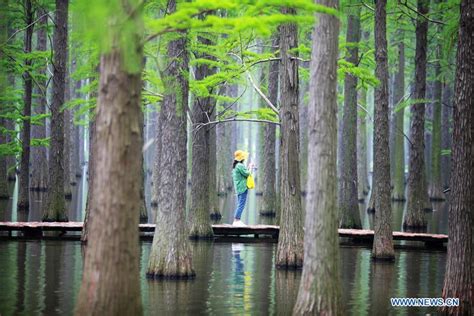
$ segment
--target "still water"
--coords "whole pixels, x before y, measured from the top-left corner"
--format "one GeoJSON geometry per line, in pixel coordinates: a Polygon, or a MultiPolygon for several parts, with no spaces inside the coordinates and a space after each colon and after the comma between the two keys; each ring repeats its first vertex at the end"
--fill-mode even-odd
{"type": "MultiPolygon", "coordinates": [[[[152,242],[142,241],[141,246],[141,282],[143,306],[147,315],[177,314],[184,315],[208,314],[213,315],[290,315],[296,297],[301,275],[300,271],[280,271],[273,268],[277,244],[267,243],[192,242],[194,266],[197,274],[196,280],[184,282],[165,282],[146,280],[145,271],[152,242]]],[[[82,252],[80,243],[73,241],[22,241],[1,239],[0,244],[0,315],[71,315],[73,311],[82,276],[82,252]]],[[[347,315],[423,315],[437,310],[426,308],[391,308],[389,297],[439,297],[442,290],[446,258],[446,251],[397,250],[395,264],[375,264],[370,261],[370,248],[340,246],[343,302],[347,315]]],[[[32,205],[30,212],[23,214],[16,211],[16,193],[10,201],[0,201],[0,220],[10,221],[25,220],[40,220],[45,196],[37,193],[31,195],[32,205]]],[[[426,213],[429,223],[428,232],[447,233],[447,203],[434,204],[435,211],[426,213]]],[[[80,185],[75,188],[73,198],[69,203],[69,220],[83,220],[85,186],[80,185]]],[[[249,196],[249,203],[244,213],[243,220],[248,223],[275,223],[275,219],[267,219],[259,216],[257,210],[258,198],[254,193],[249,196]]],[[[218,200],[223,211],[223,222],[231,222],[235,199],[230,193],[229,196],[218,200]]],[[[393,216],[392,221],[394,230],[402,230],[404,203],[393,204],[393,216]]],[[[372,216],[365,213],[365,206],[361,203],[360,212],[364,228],[372,227],[372,216]]],[[[153,222],[153,212],[149,211],[149,221],[153,222]]],[[[12,193],[18,190],[12,182],[12,193]]]]}

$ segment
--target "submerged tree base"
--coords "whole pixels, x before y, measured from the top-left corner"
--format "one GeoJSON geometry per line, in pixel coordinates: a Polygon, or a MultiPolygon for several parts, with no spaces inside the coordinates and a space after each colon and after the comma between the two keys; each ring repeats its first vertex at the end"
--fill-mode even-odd
{"type": "Polygon", "coordinates": [[[201,235],[195,234],[191,234],[189,237],[189,239],[194,240],[213,240],[214,238],[214,234],[212,233],[213,234],[201,235]]]}
{"type": "Polygon", "coordinates": [[[377,255],[373,254],[372,253],[371,260],[375,262],[380,262],[391,263],[395,261],[395,257],[394,253],[389,254],[391,253],[383,254],[378,254],[377,255]]]}
{"type": "Polygon", "coordinates": [[[182,275],[165,274],[151,273],[146,273],[146,275],[147,279],[156,280],[191,280],[196,278],[196,275],[194,271],[191,271],[190,273],[182,275]]]}

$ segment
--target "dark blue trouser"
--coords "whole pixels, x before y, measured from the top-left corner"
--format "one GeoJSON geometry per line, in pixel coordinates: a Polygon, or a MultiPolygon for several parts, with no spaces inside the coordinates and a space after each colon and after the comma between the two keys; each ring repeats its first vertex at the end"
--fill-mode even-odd
{"type": "Polygon", "coordinates": [[[242,213],[244,209],[247,197],[248,191],[247,189],[246,191],[240,194],[238,194],[237,203],[237,207],[234,214],[234,218],[240,220],[242,213]]]}

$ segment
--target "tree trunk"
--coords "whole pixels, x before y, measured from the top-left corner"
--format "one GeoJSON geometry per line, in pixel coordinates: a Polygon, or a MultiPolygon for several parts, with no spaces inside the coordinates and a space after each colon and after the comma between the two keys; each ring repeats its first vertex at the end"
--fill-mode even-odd
{"type": "MultiPolygon", "coordinates": [[[[70,174],[71,152],[71,131],[72,127],[71,114],[71,109],[67,108],[63,109],[64,117],[64,139],[63,156],[64,178],[64,190],[65,198],[69,200],[72,199],[71,179],[70,174]]],[[[71,97],[70,92],[70,73],[68,63],[68,50],[66,47],[66,65],[65,88],[65,96],[64,101],[65,103],[69,102],[71,97]]]]}
{"type": "MultiPolygon", "coordinates": [[[[36,146],[31,148],[31,155],[30,159],[31,169],[31,173],[30,190],[35,191],[46,191],[48,187],[48,169],[47,148],[43,146],[36,146]]],[[[46,94],[46,64],[37,71],[42,77],[37,78],[38,84],[42,87],[41,89],[37,88],[35,90],[38,96],[36,100],[37,104],[34,108],[35,115],[42,115],[46,114],[46,107],[47,103],[46,94]]],[[[44,14],[47,12],[42,9],[38,9],[37,17],[41,17],[38,22],[37,41],[37,50],[43,52],[47,50],[47,29],[48,17],[44,14]]],[[[46,138],[46,119],[41,120],[41,125],[32,125],[32,137],[36,139],[42,139],[46,138]]]]}
{"type": "Polygon", "coordinates": [[[43,221],[68,221],[64,187],[64,177],[65,167],[63,158],[64,138],[64,115],[62,109],[65,99],[65,76],[66,76],[68,32],[67,28],[68,14],[68,0],[56,0],[55,23],[55,28],[53,42],[54,58],[53,85],[53,92],[51,108],[51,135],[49,157],[49,180],[48,203],[46,203],[46,208],[43,212],[43,221]]]}
{"type": "MultiPolygon", "coordinates": [[[[213,124],[208,126],[200,127],[192,126],[192,158],[191,183],[192,187],[191,196],[190,221],[190,238],[213,238],[213,232],[210,219],[213,210],[210,207],[211,181],[211,161],[216,160],[210,157],[216,152],[211,153],[211,141],[216,139],[211,136],[215,131],[213,124]]],[[[194,124],[204,123],[208,122],[214,110],[215,100],[211,97],[203,97],[195,96],[194,103],[192,109],[192,120],[194,124]]],[[[198,64],[194,72],[196,81],[204,80],[207,77],[215,73],[215,68],[211,67],[207,64],[198,64]]],[[[206,38],[198,37],[198,42],[202,45],[212,45],[211,41],[206,38]]],[[[198,54],[198,58],[212,59],[212,57],[206,54],[198,54]]]]}
{"type": "MultiPolygon", "coordinates": [[[[9,199],[8,180],[7,168],[8,168],[6,155],[0,155],[0,199],[9,199]]],[[[6,10],[0,10],[0,42],[3,43],[8,39],[8,21],[7,17],[6,10]]],[[[8,87],[8,76],[6,72],[2,69],[0,72],[0,95],[4,95],[8,87]]],[[[7,128],[6,124],[7,120],[3,118],[0,118],[0,125],[2,128],[0,131],[0,145],[5,145],[7,142],[6,132],[3,130],[3,127],[7,128]]],[[[0,114],[4,114],[7,109],[7,103],[0,99],[0,114]]],[[[0,3],[1,7],[6,7],[8,4],[8,0],[2,0],[0,3]]],[[[0,60],[4,60],[4,52],[0,48],[0,60]]]]}
{"type": "MultiPolygon", "coordinates": [[[[298,88],[299,84],[298,75],[298,61],[290,55],[290,51],[298,46],[297,35],[298,37],[297,26],[294,22],[280,25],[280,51],[281,57],[280,70],[280,90],[281,102],[280,111],[281,133],[280,164],[281,176],[280,180],[281,194],[281,208],[280,231],[277,250],[276,265],[281,268],[293,268],[302,267],[303,259],[303,240],[304,236],[303,227],[303,212],[301,202],[299,156],[299,118],[298,113],[299,97],[298,88]]],[[[291,15],[297,14],[295,9],[283,8],[281,13],[291,15]]]]}
{"type": "MultiPolygon", "coordinates": [[[[21,133],[21,140],[22,148],[20,166],[20,170],[18,196],[18,210],[29,210],[29,179],[30,173],[29,169],[30,157],[31,133],[31,116],[32,94],[32,81],[31,70],[32,63],[31,56],[27,56],[25,59],[25,71],[23,75],[24,83],[23,114],[23,127],[21,133]]],[[[26,54],[30,54],[32,50],[32,39],[34,27],[33,23],[34,17],[34,11],[31,0],[24,1],[25,19],[26,25],[28,26],[25,31],[24,46],[24,51],[26,54]]]]}
{"type": "MultiPolygon", "coordinates": [[[[265,124],[264,131],[264,140],[263,149],[265,160],[263,167],[263,178],[261,182],[263,183],[263,193],[262,202],[260,205],[260,214],[267,216],[276,216],[276,210],[276,174],[276,126],[273,124],[265,124]]],[[[278,93],[279,71],[279,62],[274,61],[269,64],[268,83],[268,95],[269,99],[274,105],[278,103],[278,93]]],[[[272,42],[272,53],[276,52],[279,45],[279,37],[274,35],[272,42]]]]}
{"type": "Polygon", "coordinates": [[[451,151],[452,143],[452,128],[453,128],[451,120],[452,120],[452,89],[449,84],[445,83],[442,94],[442,115],[441,142],[442,150],[446,152],[442,154],[441,159],[441,177],[444,190],[450,186],[451,176],[451,159],[452,155],[451,151]]]}
{"type": "MultiPolygon", "coordinates": [[[[308,133],[308,181],[307,185],[304,248],[305,261],[296,303],[293,311],[293,315],[342,315],[342,309],[339,264],[340,266],[339,254],[337,196],[337,169],[336,165],[337,145],[337,117],[337,66],[339,22],[335,16],[324,14],[316,14],[316,26],[313,33],[312,42],[312,55],[310,67],[310,79],[308,113],[309,118],[308,133]]],[[[319,0],[315,2],[337,9],[338,0],[319,0]]]]}
{"type": "MultiPolygon", "coordinates": [[[[189,83],[187,75],[188,69],[188,61],[186,39],[186,34],[177,32],[177,37],[170,41],[167,48],[168,64],[166,68],[164,84],[165,90],[160,115],[161,133],[156,136],[161,137],[162,151],[158,152],[160,175],[159,182],[154,185],[158,193],[158,205],[156,219],[156,227],[146,275],[151,278],[180,279],[195,277],[195,273],[192,266],[192,257],[185,225],[186,186],[187,168],[187,146],[186,119],[189,83]]],[[[168,14],[176,11],[176,0],[171,0],[168,4],[168,14]]],[[[206,209],[206,217],[209,221],[209,214],[206,209]]]]}
{"type": "MultiPolygon", "coordinates": [[[[441,43],[438,43],[436,49],[435,74],[434,91],[433,100],[434,98],[433,106],[433,110],[431,154],[431,177],[429,195],[431,199],[439,201],[445,199],[442,186],[441,171],[441,109],[442,95],[441,68],[440,59],[442,58],[441,43]]],[[[442,32],[441,28],[438,28],[438,33],[442,32]]]]}
{"type": "MultiPolygon", "coordinates": [[[[425,103],[418,103],[411,106],[411,118],[410,137],[411,143],[409,147],[409,171],[407,189],[407,206],[403,226],[407,228],[417,229],[426,227],[426,221],[424,213],[425,195],[428,193],[424,192],[426,188],[423,174],[425,173],[424,158],[424,127],[425,103]]],[[[415,83],[414,100],[425,99],[426,85],[427,37],[428,26],[428,22],[424,17],[418,16],[416,26],[416,41],[415,64],[415,83]]],[[[428,12],[428,4],[427,0],[418,0],[418,12],[426,15],[428,12]]]]}
{"type": "Polygon", "coordinates": [[[389,137],[388,106],[388,64],[387,49],[386,26],[386,0],[377,0],[376,4],[375,21],[375,55],[376,67],[375,74],[380,83],[375,89],[374,130],[374,145],[373,150],[374,156],[373,191],[375,203],[374,230],[374,238],[372,252],[372,258],[376,260],[392,260],[395,258],[392,238],[391,215],[391,195],[389,137]]]}
{"type": "MultiPolygon", "coordinates": [[[[217,140],[216,127],[215,125],[210,128],[209,133],[209,207],[210,217],[216,219],[220,219],[222,216],[219,209],[218,204],[218,198],[217,191],[218,193],[217,184],[217,146],[216,142],[217,140]]],[[[216,119],[216,102],[214,101],[212,105],[212,111],[210,115],[210,120],[213,121],[216,119]]]]}
{"type": "Polygon", "coordinates": [[[88,239],[88,235],[90,224],[94,215],[91,213],[92,209],[92,204],[94,192],[92,189],[94,187],[95,171],[95,162],[97,154],[96,155],[95,151],[97,147],[96,142],[96,108],[89,113],[89,146],[88,169],[88,188],[86,204],[84,221],[83,228],[81,236],[81,243],[87,243],[88,239]]]}
{"type": "MultiPolygon", "coordinates": [[[[393,157],[394,155],[393,176],[392,184],[393,182],[392,199],[394,201],[405,201],[405,157],[404,134],[404,107],[395,113],[395,127],[393,131],[394,135],[394,150],[393,157]]],[[[398,33],[399,37],[398,48],[398,67],[394,82],[394,106],[395,110],[400,105],[404,98],[405,88],[405,54],[404,31],[399,29],[398,33]]]]}
{"type": "MultiPolygon", "coordinates": [[[[338,225],[342,228],[347,228],[358,229],[362,228],[359,212],[357,188],[358,187],[357,168],[354,168],[357,164],[357,77],[348,73],[345,77],[344,84],[344,100],[341,141],[342,141],[341,155],[339,160],[341,171],[340,178],[338,182],[338,204],[340,220],[338,225]]],[[[358,52],[358,47],[360,39],[360,17],[361,5],[352,6],[348,5],[348,22],[346,40],[348,44],[347,53],[345,60],[353,65],[357,65],[359,61],[358,52]]],[[[351,4],[355,5],[355,1],[351,4]]]]}
{"type": "Polygon", "coordinates": [[[95,162],[94,183],[91,189],[93,193],[90,208],[94,217],[90,224],[88,243],[85,257],[83,279],[75,313],[77,315],[141,315],[143,311],[140,292],[138,227],[139,221],[139,214],[141,167],[141,159],[136,158],[137,153],[141,154],[143,143],[141,128],[141,93],[142,85],[141,78],[142,54],[140,33],[141,27],[139,17],[141,12],[122,12],[133,22],[136,34],[132,34],[128,45],[132,47],[133,56],[128,56],[126,65],[123,60],[125,52],[117,46],[119,33],[114,36],[111,50],[101,57],[99,96],[96,123],[95,162]]]}
{"type": "MultiPolygon", "coordinates": [[[[0,199],[9,199],[9,195],[10,196],[8,187],[7,164],[5,157],[6,156],[0,155],[0,199]]],[[[2,131],[1,133],[0,131],[0,145],[4,145],[6,142],[6,138],[2,131]]],[[[4,82],[3,83],[4,78],[0,78],[0,92],[3,92],[5,87],[4,82]]],[[[4,126],[5,119],[1,118],[0,121],[1,126],[4,126]]],[[[0,74],[1,77],[3,75],[1,74],[0,74]]],[[[1,58],[1,54],[0,52],[0,56],[1,58]]]]}
{"type": "MultiPolygon", "coordinates": [[[[140,176],[139,182],[140,184],[140,193],[139,216],[139,223],[148,223],[148,217],[145,198],[145,153],[141,150],[140,176]]],[[[145,117],[143,112],[141,110],[139,120],[140,118],[140,131],[143,139],[145,139],[145,134],[144,123],[145,117]]]]}
{"type": "MultiPolygon", "coordinates": [[[[367,160],[368,162],[367,147],[367,116],[366,111],[362,110],[358,111],[357,120],[357,155],[358,195],[358,201],[362,203],[369,192],[368,173],[367,160]]],[[[359,103],[367,110],[367,89],[361,88],[359,96],[359,103]]]]}
{"type": "MultiPolygon", "coordinates": [[[[156,114],[156,121],[155,144],[155,159],[153,164],[152,179],[152,191],[151,204],[152,208],[156,208],[158,205],[159,185],[161,177],[160,172],[161,172],[160,165],[161,161],[162,144],[162,140],[161,135],[162,131],[161,126],[162,126],[161,119],[161,111],[156,114]]],[[[156,217],[155,220],[156,222],[156,217]]]]}
{"type": "Polygon", "coordinates": [[[449,232],[448,253],[442,298],[459,298],[460,307],[444,307],[443,312],[450,315],[472,315],[474,311],[473,305],[474,299],[474,271],[473,267],[474,257],[473,239],[474,235],[474,158],[474,63],[474,25],[472,21],[474,14],[474,1],[464,0],[461,3],[458,43],[455,89],[454,95],[453,132],[453,150],[452,155],[451,202],[449,212],[449,232]]]}

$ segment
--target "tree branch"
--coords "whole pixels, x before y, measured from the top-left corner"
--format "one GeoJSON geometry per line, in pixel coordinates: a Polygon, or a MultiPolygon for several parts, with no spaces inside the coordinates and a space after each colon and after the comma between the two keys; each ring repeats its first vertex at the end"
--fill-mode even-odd
{"type": "Polygon", "coordinates": [[[423,14],[417,10],[411,7],[407,2],[407,0],[403,1],[404,0],[399,0],[399,4],[401,4],[408,8],[411,11],[422,17],[428,21],[434,23],[442,25],[446,25],[447,24],[441,21],[431,19],[427,16],[423,14]]]}
{"type": "Polygon", "coordinates": [[[268,120],[253,119],[233,118],[229,118],[231,119],[218,120],[214,121],[210,121],[206,123],[202,123],[196,124],[195,129],[199,129],[205,126],[212,125],[221,124],[219,123],[238,122],[249,122],[264,123],[268,124],[281,125],[279,124],[281,123],[268,120]]]}

